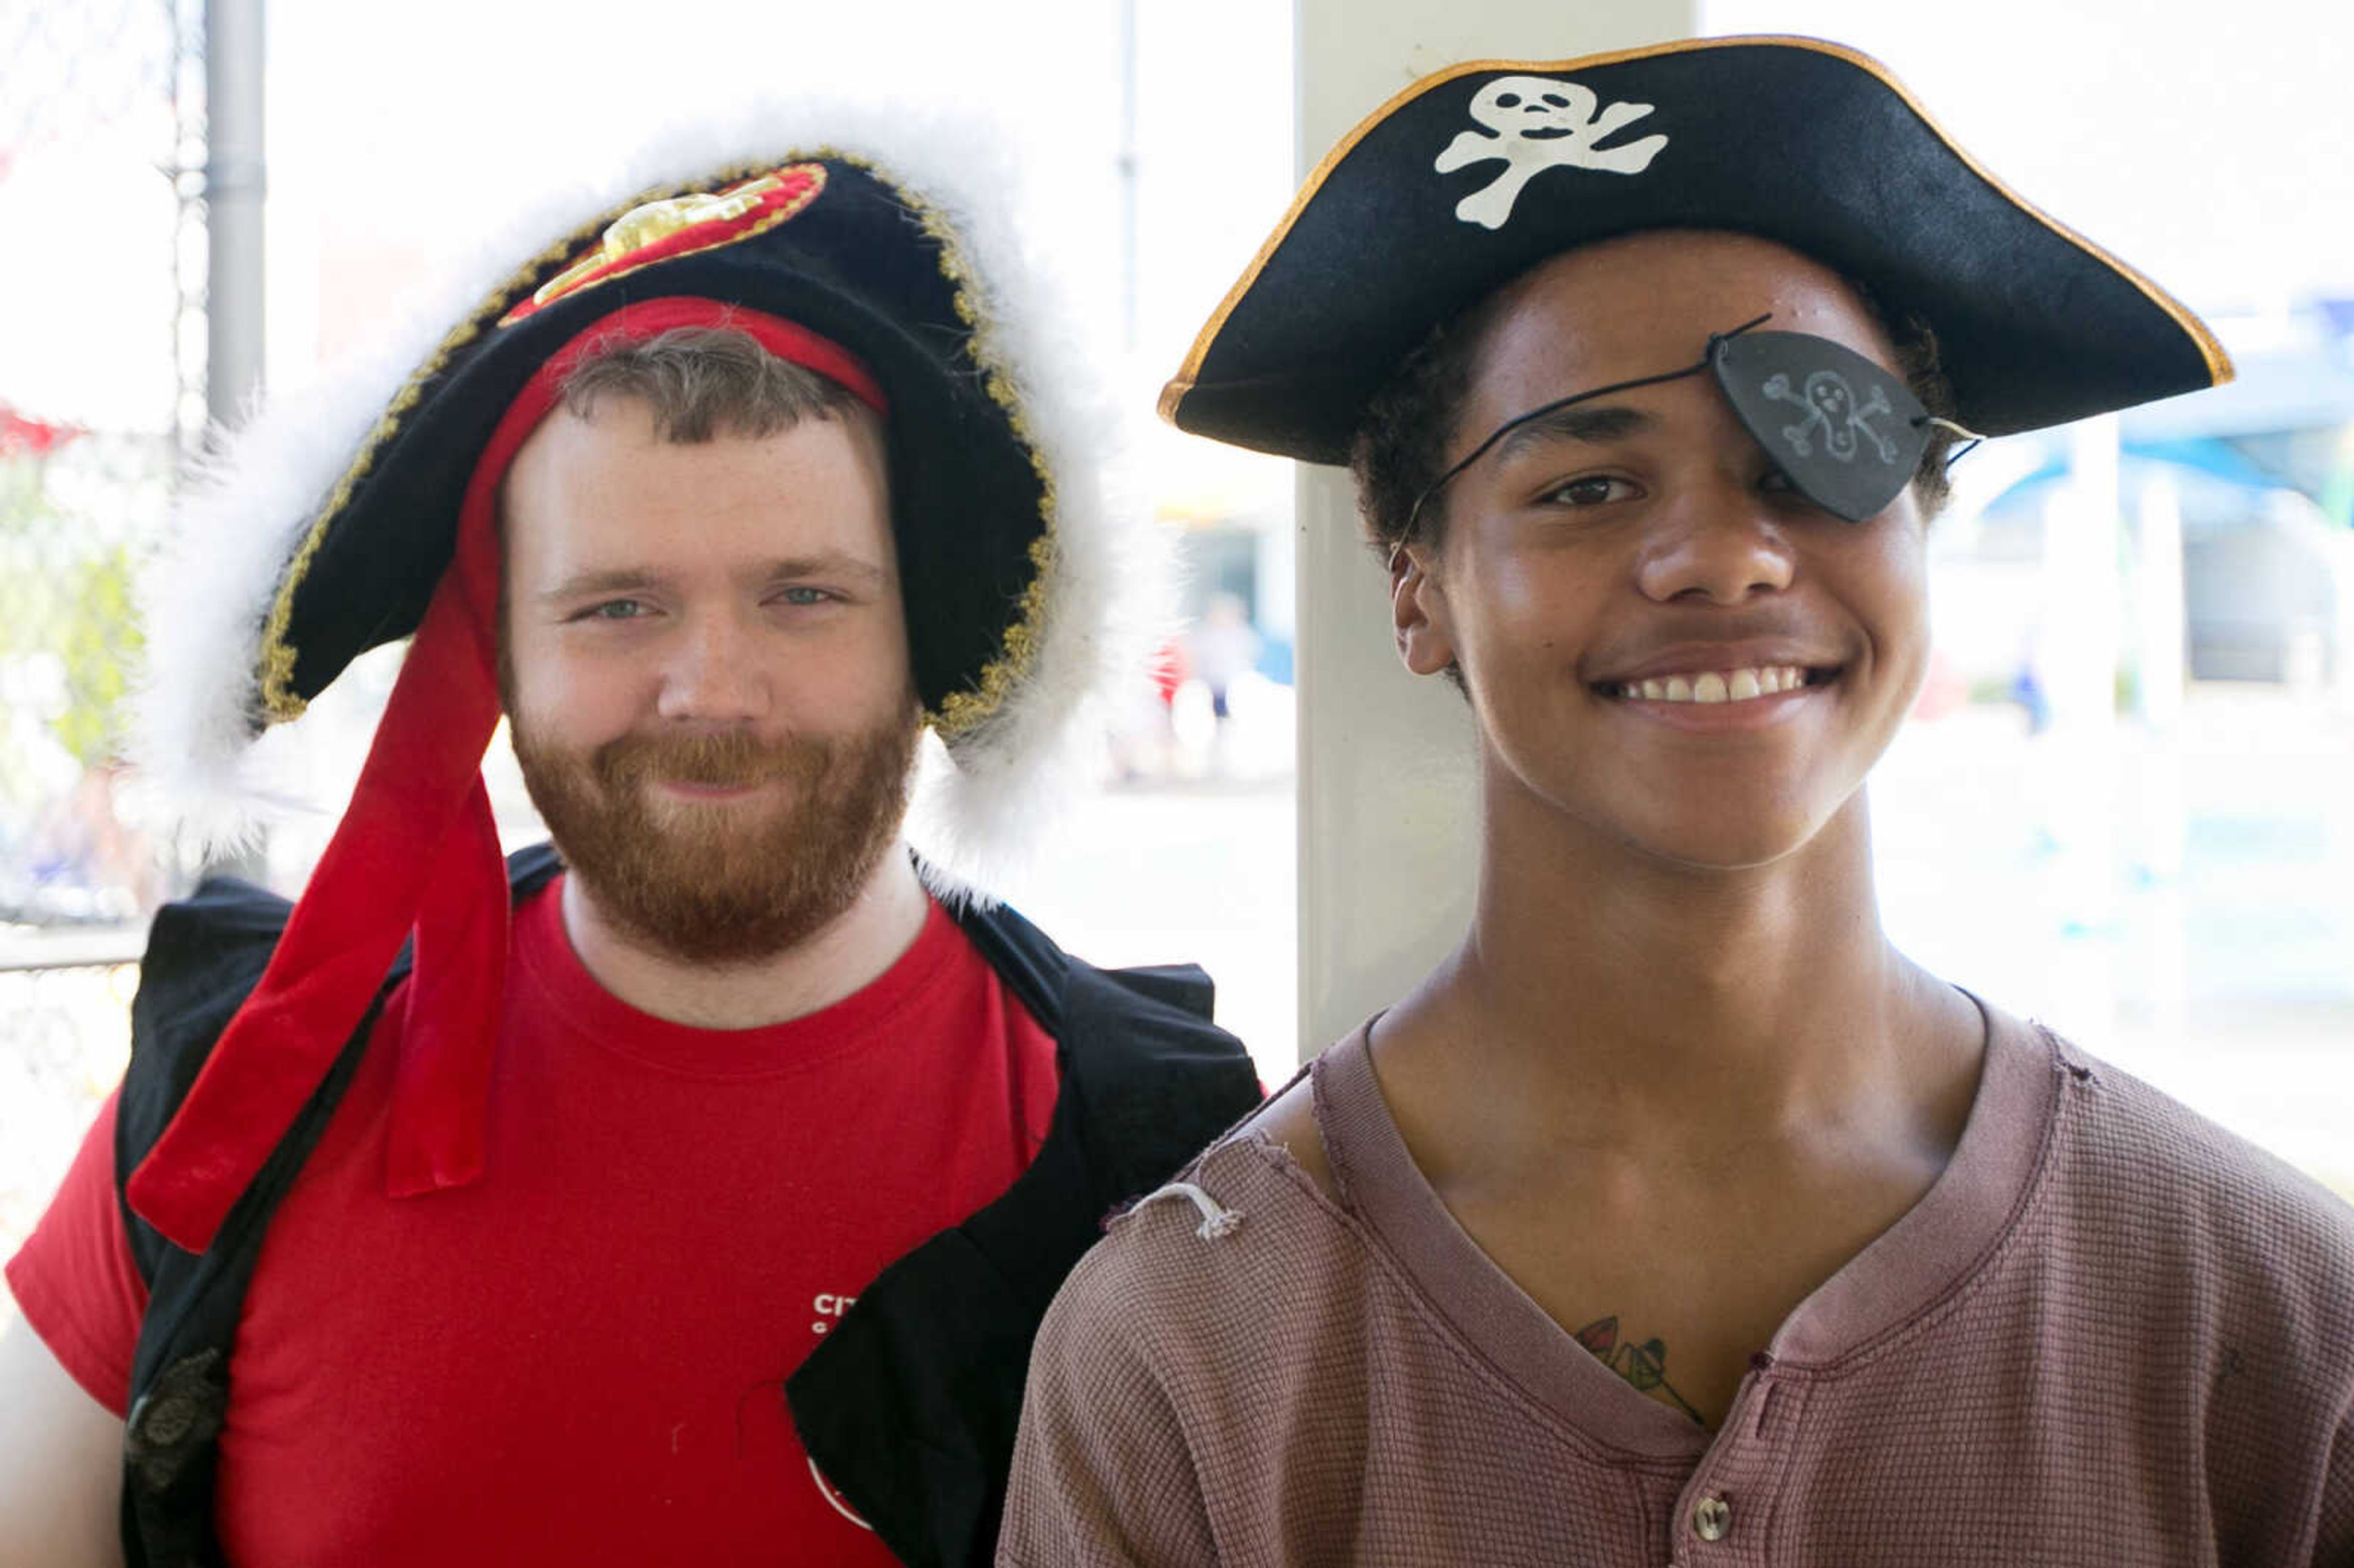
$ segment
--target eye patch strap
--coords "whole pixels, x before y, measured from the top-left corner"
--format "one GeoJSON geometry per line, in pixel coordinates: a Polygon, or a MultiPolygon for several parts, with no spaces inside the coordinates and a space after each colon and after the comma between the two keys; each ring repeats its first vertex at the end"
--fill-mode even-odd
{"type": "Polygon", "coordinates": [[[1989,439],[1952,420],[1935,416],[1925,416],[1915,424],[1941,429],[1961,439],[1963,443],[1946,455],[1944,466],[1948,471],[1962,458],[1989,439]]]}
{"type": "Polygon", "coordinates": [[[1419,514],[1431,497],[1516,429],[1559,409],[1618,392],[1659,384],[1701,374],[1718,363],[1723,344],[1770,320],[1769,312],[1724,333],[1710,334],[1707,350],[1701,361],[1681,368],[1593,388],[1545,403],[1500,425],[1463,458],[1433,481],[1415,500],[1398,546],[1390,554],[1394,567],[1397,550],[1414,538],[1419,514]]]}

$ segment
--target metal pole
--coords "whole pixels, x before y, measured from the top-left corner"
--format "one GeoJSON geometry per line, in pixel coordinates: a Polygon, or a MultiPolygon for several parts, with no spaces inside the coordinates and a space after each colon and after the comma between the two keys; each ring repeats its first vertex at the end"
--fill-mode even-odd
{"type": "Polygon", "coordinates": [[[1138,26],[1137,0],[1122,0],[1119,23],[1121,134],[1118,164],[1122,202],[1122,348],[1130,355],[1137,351],[1139,337],[1140,243],[1138,113],[1138,26]]]}
{"type": "MultiPolygon", "coordinates": [[[[205,0],[206,130],[205,197],[207,238],[206,403],[208,419],[217,429],[235,428],[262,390],[264,378],[264,205],[267,188],[264,144],[265,0],[205,0]]],[[[267,848],[260,844],[242,853],[216,858],[206,865],[206,874],[228,874],[260,883],[267,874],[267,848]]]]}
{"type": "Polygon", "coordinates": [[[266,185],[263,119],[264,0],[206,0],[207,134],[206,193],[208,247],[207,401],[208,416],[218,426],[234,427],[263,385],[263,217],[266,185]]]}

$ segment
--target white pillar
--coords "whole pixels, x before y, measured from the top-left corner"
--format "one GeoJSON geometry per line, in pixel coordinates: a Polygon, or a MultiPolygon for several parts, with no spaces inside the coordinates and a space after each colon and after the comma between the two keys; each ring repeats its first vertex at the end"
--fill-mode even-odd
{"type": "Polygon", "coordinates": [[[2179,496],[2172,477],[2161,471],[2146,481],[2138,494],[2134,593],[2137,711],[2145,723],[2154,733],[2170,732],[2180,716],[2187,677],[2187,625],[2179,496]]]}
{"type": "Polygon", "coordinates": [[[2116,916],[2116,683],[2120,666],[2122,585],[2118,558],[2121,510],[2117,419],[2107,414],[2068,428],[2071,477],[2047,523],[2045,567],[2053,608],[2049,627],[2051,728],[2045,739],[2056,783],[2052,828],[2058,849],[2055,874],[2065,928],[2085,934],[2107,931],[2116,916]]]}
{"type": "Polygon", "coordinates": [[[2187,824],[2180,725],[2188,668],[2188,637],[2179,495],[2175,481],[2162,469],[2144,482],[2137,493],[2131,599],[2137,705],[2140,724],[2132,761],[2138,808],[2132,866],[2147,884],[2140,920],[2147,945],[2137,951],[2151,1012],[2151,1033],[2179,1048],[2187,1044],[2190,968],[2187,903],[2183,883],[2187,824]]]}
{"type": "MultiPolygon", "coordinates": [[[[1392,651],[1384,576],[1362,540],[1345,473],[1301,466],[1297,503],[1300,1056],[1304,1060],[1398,996],[1447,953],[1466,925],[1477,874],[1476,798],[1469,726],[1459,698],[1442,682],[1407,676],[1392,651]]],[[[1515,0],[1295,0],[1298,170],[1301,178],[1352,125],[1416,79],[1459,59],[1557,59],[1690,36],[1698,31],[1698,0],[1616,0],[1606,7],[1515,0]]]]}

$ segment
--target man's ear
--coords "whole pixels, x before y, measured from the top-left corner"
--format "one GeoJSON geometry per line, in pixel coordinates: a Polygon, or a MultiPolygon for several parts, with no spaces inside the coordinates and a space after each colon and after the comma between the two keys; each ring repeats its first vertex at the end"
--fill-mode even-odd
{"type": "Polygon", "coordinates": [[[1430,546],[1402,546],[1393,552],[1389,566],[1394,633],[1398,654],[1408,670],[1420,676],[1439,673],[1454,665],[1455,651],[1444,589],[1433,571],[1430,546]]]}

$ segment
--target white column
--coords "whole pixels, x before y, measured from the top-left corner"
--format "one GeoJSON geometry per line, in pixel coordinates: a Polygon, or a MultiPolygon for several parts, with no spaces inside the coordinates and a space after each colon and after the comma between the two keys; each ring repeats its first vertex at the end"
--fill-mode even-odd
{"type": "MultiPolygon", "coordinates": [[[[1345,473],[1301,466],[1297,503],[1300,1054],[1303,1060],[1394,1000],[1447,953],[1465,926],[1477,877],[1476,801],[1469,727],[1459,698],[1442,681],[1413,679],[1399,667],[1391,644],[1384,576],[1362,540],[1345,473]]],[[[1301,178],[1355,122],[1417,78],[1455,61],[1474,58],[1556,59],[1690,36],[1698,30],[1698,0],[1614,0],[1609,5],[1569,6],[1522,0],[1295,0],[1298,166],[1301,178]]]]}
{"type": "Polygon", "coordinates": [[[2179,1046],[2187,1043],[2190,960],[2183,873],[2187,829],[2180,718],[2188,673],[2188,642],[2179,495],[2173,479],[2162,471],[2143,482],[2137,498],[2131,603],[2138,733],[2132,736],[2131,766],[2139,806],[2131,863],[2148,885],[2141,900],[2147,947],[2139,950],[2155,1035],[2179,1046]]]}
{"type": "Polygon", "coordinates": [[[2169,732],[2179,719],[2187,678],[2187,625],[2179,496],[2173,478],[2162,472],[2144,482],[2137,497],[2137,522],[2133,585],[2136,688],[2138,715],[2153,733],[2169,732]]]}
{"type": "Polygon", "coordinates": [[[2120,507],[2117,419],[2109,414],[2068,427],[2071,476],[2047,514],[2045,573],[2051,608],[2047,630],[2047,681],[2052,721],[2045,746],[2054,787],[2052,829],[2058,851],[2054,872],[2065,927],[2077,932],[2104,932],[2115,918],[2116,684],[2120,666],[2122,585],[2118,563],[2120,507]]]}

